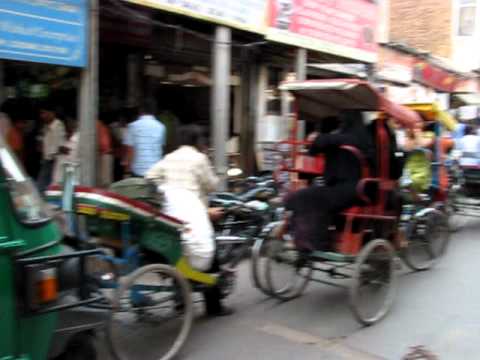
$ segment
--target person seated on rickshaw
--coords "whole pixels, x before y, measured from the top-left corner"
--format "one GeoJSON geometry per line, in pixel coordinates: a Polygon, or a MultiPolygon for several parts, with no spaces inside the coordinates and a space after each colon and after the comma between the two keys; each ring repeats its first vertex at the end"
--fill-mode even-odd
{"type": "Polygon", "coordinates": [[[457,141],[456,146],[456,150],[460,152],[460,158],[459,160],[460,166],[480,166],[480,137],[473,126],[469,125],[465,127],[465,135],[457,141]]]}
{"type": "MultiPolygon", "coordinates": [[[[203,141],[203,135],[200,127],[193,125],[186,125],[179,129],[179,147],[148,170],[145,177],[154,181],[159,185],[159,189],[164,193],[165,199],[163,210],[166,214],[186,222],[188,230],[181,235],[184,242],[184,250],[191,266],[200,271],[218,272],[220,269],[215,258],[215,241],[214,232],[210,219],[214,220],[222,216],[222,209],[208,208],[208,194],[215,190],[219,181],[207,156],[200,151],[203,141]]],[[[219,287],[215,286],[207,289],[204,293],[206,302],[206,309],[208,314],[217,316],[231,314],[231,310],[224,307],[221,302],[221,293],[219,287]]]]}
{"type": "MultiPolygon", "coordinates": [[[[329,133],[319,134],[314,140],[309,150],[310,155],[325,154],[325,161],[324,186],[313,185],[291,194],[286,200],[286,208],[291,214],[285,223],[292,227],[297,248],[304,251],[323,250],[331,250],[332,246],[330,242],[328,229],[332,222],[334,215],[356,204],[361,204],[357,191],[357,186],[361,178],[361,167],[357,160],[350,152],[339,149],[344,145],[354,146],[364,155],[371,168],[375,169],[375,148],[372,135],[366,128],[361,111],[343,111],[339,117],[340,125],[337,130],[329,133]]],[[[284,229],[280,229],[278,233],[279,236],[284,229]]],[[[335,121],[333,118],[328,121],[335,121]]]]}
{"type": "Polygon", "coordinates": [[[424,123],[420,123],[412,130],[407,130],[406,135],[402,144],[401,149],[405,154],[405,162],[404,169],[401,180],[401,184],[404,190],[408,190],[409,192],[407,201],[411,202],[417,201],[419,194],[428,192],[432,184],[432,149],[434,145],[434,134],[429,131],[424,131],[423,127],[424,123]]]}

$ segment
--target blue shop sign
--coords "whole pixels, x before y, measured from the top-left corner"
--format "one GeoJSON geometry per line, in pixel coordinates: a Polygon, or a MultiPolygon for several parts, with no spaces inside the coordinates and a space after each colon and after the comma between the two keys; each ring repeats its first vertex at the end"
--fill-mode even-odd
{"type": "Polygon", "coordinates": [[[87,63],[88,7],[88,0],[0,0],[0,58],[79,67],[85,67],[87,63]]]}

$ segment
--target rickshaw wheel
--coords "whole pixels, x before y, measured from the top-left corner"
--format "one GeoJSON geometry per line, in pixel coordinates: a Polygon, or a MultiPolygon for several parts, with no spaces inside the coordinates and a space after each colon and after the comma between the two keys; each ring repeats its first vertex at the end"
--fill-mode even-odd
{"type": "Polygon", "coordinates": [[[393,303],[396,290],[395,257],[395,252],[389,241],[378,239],[370,242],[362,249],[355,263],[355,267],[352,279],[354,279],[349,291],[351,308],[357,320],[364,325],[371,325],[380,320],[387,314],[393,303]]]}
{"type": "Polygon", "coordinates": [[[268,251],[268,247],[272,240],[267,238],[258,238],[255,242],[252,248],[251,261],[251,276],[254,286],[266,295],[269,296],[271,295],[267,281],[265,277],[265,268],[266,256],[268,251]]]}
{"type": "Polygon", "coordinates": [[[265,268],[265,274],[269,295],[273,296],[281,300],[286,301],[293,299],[301,295],[308,284],[313,270],[310,262],[306,255],[300,253],[291,240],[282,239],[284,240],[271,240],[267,250],[265,268]]]}
{"type": "Polygon", "coordinates": [[[458,191],[450,190],[446,201],[444,210],[447,217],[448,227],[449,231],[453,233],[459,231],[461,227],[462,223],[462,217],[458,213],[458,207],[457,202],[458,196],[458,191]]]}
{"type": "Polygon", "coordinates": [[[419,271],[426,270],[432,267],[435,263],[446,251],[450,238],[450,234],[447,215],[438,210],[433,210],[425,215],[423,219],[416,219],[414,225],[416,228],[412,233],[411,239],[409,239],[409,245],[402,253],[402,257],[406,264],[413,270],[419,271]],[[419,258],[419,253],[415,251],[423,247],[424,256],[419,258]]]}
{"type": "Polygon", "coordinates": [[[448,216],[442,212],[437,210],[432,212],[427,215],[426,225],[426,232],[429,239],[429,243],[433,253],[436,258],[440,257],[445,254],[449,244],[450,240],[450,232],[449,227],[448,216]]]}
{"type": "Polygon", "coordinates": [[[113,310],[107,326],[107,336],[112,355],[118,360],[141,359],[169,360],[175,357],[181,349],[189,335],[193,320],[193,305],[190,285],[178,271],[168,265],[154,264],[139,268],[121,282],[113,302],[113,310]]]}
{"type": "Polygon", "coordinates": [[[428,233],[428,224],[427,219],[420,219],[414,218],[408,225],[407,235],[408,239],[408,246],[400,252],[401,257],[405,263],[411,270],[418,271],[422,271],[430,269],[434,264],[437,258],[433,250],[433,246],[430,243],[430,237],[428,233]]]}

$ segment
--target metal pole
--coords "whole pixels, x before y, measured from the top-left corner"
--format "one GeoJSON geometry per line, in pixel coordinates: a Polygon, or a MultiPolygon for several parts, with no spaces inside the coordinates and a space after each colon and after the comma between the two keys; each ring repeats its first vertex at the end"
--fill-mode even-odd
{"type": "Polygon", "coordinates": [[[6,94],[4,85],[4,61],[2,60],[0,60],[0,104],[2,104],[6,98],[6,94]]]}
{"type": "Polygon", "coordinates": [[[297,49],[296,58],[295,68],[296,74],[296,79],[300,81],[302,81],[306,80],[307,76],[307,50],[303,48],[299,48],[297,49]]]}
{"type": "MultiPolygon", "coordinates": [[[[282,122],[283,120],[285,124],[286,123],[290,120],[290,115],[291,111],[290,110],[290,106],[289,95],[287,91],[282,90],[280,93],[281,101],[281,112],[282,122]]],[[[288,68],[285,68],[282,72],[282,81],[285,81],[288,75],[288,68]]]]}
{"type": "Polygon", "coordinates": [[[228,140],[228,134],[230,115],[230,85],[231,63],[231,30],[223,26],[217,26],[215,30],[215,40],[213,52],[213,80],[211,102],[211,115],[213,122],[214,164],[217,172],[220,176],[222,180],[220,188],[225,189],[226,174],[228,163],[226,153],[226,143],[228,140]]]}
{"type": "Polygon", "coordinates": [[[88,65],[82,72],[80,85],[78,114],[79,118],[80,144],[80,175],[81,183],[85,185],[94,186],[96,181],[97,147],[96,123],[98,115],[98,40],[99,11],[98,0],[90,0],[89,35],[89,45],[88,65]]]}
{"type": "MultiPolygon", "coordinates": [[[[295,64],[296,80],[301,81],[305,81],[307,78],[307,56],[308,58],[307,50],[303,48],[298,48],[297,51],[295,64]]],[[[296,125],[297,139],[300,140],[304,139],[306,135],[305,132],[305,123],[303,119],[298,119],[296,125]]]]}
{"type": "Polygon", "coordinates": [[[256,121],[257,117],[258,99],[259,99],[258,92],[259,79],[258,72],[258,67],[255,56],[251,54],[244,57],[241,70],[242,86],[242,116],[240,125],[241,129],[240,144],[240,152],[241,156],[240,161],[243,169],[247,175],[254,174],[256,160],[255,155],[256,121]]]}

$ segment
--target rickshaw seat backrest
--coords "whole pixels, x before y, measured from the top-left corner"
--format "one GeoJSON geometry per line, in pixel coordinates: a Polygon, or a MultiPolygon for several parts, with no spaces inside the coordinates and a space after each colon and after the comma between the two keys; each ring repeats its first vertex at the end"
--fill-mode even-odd
{"type": "Polygon", "coordinates": [[[377,140],[376,148],[378,163],[378,167],[374,171],[370,171],[368,162],[362,152],[355,147],[347,146],[342,146],[342,149],[346,150],[353,154],[358,160],[361,165],[362,171],[362,177],[357,186],[357,191],[358,197],[363,203],[363,205],[355,206],[348,209],[340,214],[344,219],[342,228],[338,229],[336,244],[336,250],[344,254],[356,255],[360,250],[367,231],[366,223],[373,221],[383,221],[393,222],[395,218],[387,208],[388,193],[392,193],[394,186],[394,181],[390,179],[389,162],[390,158],[389,151],[389,136],[381,123],[376,129],[375,139],[377,140]],[[376,174],[373,176],[369,175],[372,173],[376,174]]]}
{"type": "Polygon", "coordinates": [[[347,145],[342,145],[340,148],[343,150],[347,151],[353,155],[357,160],[359,164],[361,173],[361,177],[362,179],[367,178],[370,176],[370,167],[366,158],[364,154],[357,148],[353,146],[347,145]]]}
{"type": "Polygon", "coordinates": [[[370,166],[366,158],[362,152],[356,147],[347,145],[343,145],[340,149],[347,151],[353,155],[357,160],[360,166],[361,172],[361,178],[357,186],[357,194],[359,198],[364,204],[369,205],[376,204],[379,199],[379,194],[381,187],[381,179],[373,177],[371,177],[371,173],[370,166]]]}
{"type": "Polygon", "coordinates": [[[376,204],[379,198],[380,184],[380,179],[374,178],[364,178],[357,184],[357,193],[359,197],[365,204],[369,205],[376,204]]]}

